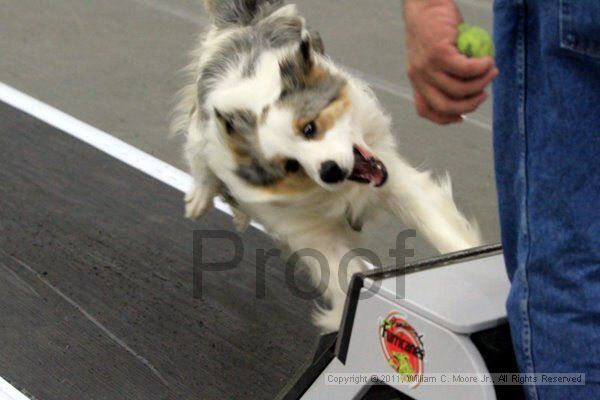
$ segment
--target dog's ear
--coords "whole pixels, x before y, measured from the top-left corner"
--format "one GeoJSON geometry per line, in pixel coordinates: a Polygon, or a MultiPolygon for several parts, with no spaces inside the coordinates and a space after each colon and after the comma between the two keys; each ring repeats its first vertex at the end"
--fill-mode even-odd
{"type": "Polygon", "coordinates": [[[312,42],[310,35],[306,35],[301,41],[297,57],[300,64],[304,73],[308,75],[314,66],[315,61],[314,58],[314,52],[312,42]]]}
{"type": "Polygon", "coordinates": [[[245,135],[255,131],[257,124],[257,119],[255,114],[251,111],[242,109],[229,112],[223,112],[215,108],[214,111],[217,120],[223,129],[228,135],[239,134],[245,135]]]}
{"type": "Polygon", "coordinates": [[[316,58],[316,51],[322,50],[322,43],[319,36],[313,36],[313,32],[304,31],[300,42],[296,50],[281,60],[279,64],[282,82],[282,90],[280,98],[283,99],[288,97],[292,94],[304,90],[308,87],[316,87],[326,74],[319,73],[316,58]],[[316,43],[319,47],[315,48],[316,43]],[[315,44],[315,37],[317,41],[315,44]]]}
{"type": "Polygon", "coordinates": [[[300,43],[296,52],[292,55],[287,57],[280,62],[280,67],[282,82],[283,83],[282,98],[293,92],[304,89],[306,85],[308,76],[310,76],[315,64],[314,52],[311,41],[310,35],[305,35],[300,43]]]}
{"type": "Polygon", "coordinates": [[[322,55],[326,54],[325,53],[325,48],[324,43],[321,36],[319,32],[315,30],[309,30],[312,43],[313,50],[322,55]]]}

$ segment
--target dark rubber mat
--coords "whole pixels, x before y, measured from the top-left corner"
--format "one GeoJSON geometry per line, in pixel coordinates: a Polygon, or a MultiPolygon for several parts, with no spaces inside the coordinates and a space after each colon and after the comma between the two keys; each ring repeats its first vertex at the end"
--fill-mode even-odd
{"type": "MultiPolygon", "coordinates": [[[[272,399],[310,356],[318,333],[310,323],[311,303],[294,297],[285,285],[283,260],[271,259],[266,268],[266,299],[256,299],[255,251],[274,247],[265,235],[253,229],[241,236],[246,250],[238,267],[232,271],[204,274],[202,299],[193,299],[192,237],[195,229],[218,229],[233,231],[229,216],[216,211],[195,224],[182,218],[182,194],[57,130],[21,112],[0,103],[0,375],[32,398],[53,400],[106,399],[272,399]]],[[[215,239],[204,246],[205,257],[215,260],[229,257],[231,243],[215,239]]]]}

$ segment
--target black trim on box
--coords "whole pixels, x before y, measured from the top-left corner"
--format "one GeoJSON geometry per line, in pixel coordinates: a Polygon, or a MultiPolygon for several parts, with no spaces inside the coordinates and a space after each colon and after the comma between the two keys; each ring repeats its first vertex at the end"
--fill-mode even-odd
{"type": "Polygon", "coordinates": [[[305,364],[286,387],[284,387],[276,399],[279,400],[296,400],[301,398],[331,362],[335,356],[335,344],[337,336],[337,332],[326,335],[320,337],[313,359],[305,364]]]}
{"type": "Polygon", "coordinates": [[[345,365],[348,348],[350,341],[351,332],[354,322],[358,302],[362,288],[364,287],[365,273],[356,273],[352,277],[347,298],[345,304],[344,312],[336,344],[335,355],[345,365]]]}
{"type": "Polygon", "coordinates": [[[437,257],[416,262],[403,267],[391,267],[355,274],[352,279],[345,305],[344,315],[341,326],[336,346],[336,357],[345,365],[357,307],[361,291],[367,278],[376,281],[438,268],[452,264],[458,261],[466,261],[484,256],[489,256],[497,254],[503,250],[501,244],[495,244],[469,249],[464,251],[447,254],[437,257]]]}

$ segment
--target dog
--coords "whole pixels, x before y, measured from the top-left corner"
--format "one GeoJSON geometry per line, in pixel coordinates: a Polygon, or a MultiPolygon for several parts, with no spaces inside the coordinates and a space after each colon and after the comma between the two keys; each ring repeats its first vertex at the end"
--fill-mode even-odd
{"type": "Polygon", "coordinates": [[[243,230],[252,219],[261,224],[271,236],[293,253],[307,248],[317,250],[324,259],[302,258],[316,283],[321,279],[321,261],[326,261],[329,269],[329,283],[323,293],[322,305],[315,308],[314,322],[326,333],[339,330],[346,296],[347,278],[337,279],[342,274],[347,277],[366,268],[360,257],[350,260],[346,271],[339,271],[343,259],[358,243],[362,223],[371,219],[381,210],[387,210],[421,232],[440,253],[452,252],[478,246],[482,242],[477,225],[463,216],[454,203],[449,176],[436,180],[432,174],[412,167],[399,156],[390,126],[390,120],[367,84],[338,66],[325,55],[323,43],[318,33],[310,29],[294,5],[285,5],[282,0],[204,0],[212,26],[201,40],[189,69],[191,83],[181,92],[173,130],[186,135],[185,153],[195,184],[185,197],[186,217],[193,219],[201,217],[212,207],[214,198],[220,196],[233,208],[235,225],[243,230]]]}

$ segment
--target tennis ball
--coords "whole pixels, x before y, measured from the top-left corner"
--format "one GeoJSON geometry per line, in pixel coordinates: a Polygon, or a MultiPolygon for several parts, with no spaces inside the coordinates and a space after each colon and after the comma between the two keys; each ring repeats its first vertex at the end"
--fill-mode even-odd
{"type": "Polygon", "coordinates": [[[460,53],[461,53],[468,57],[474,57],[476,58],[488,56],[495,56],[495,48],[491,37],[486,30],[480,27],[467,24],[468,23],[461,23],[458,27],[458,33],[456,45],[460,53]]]}

